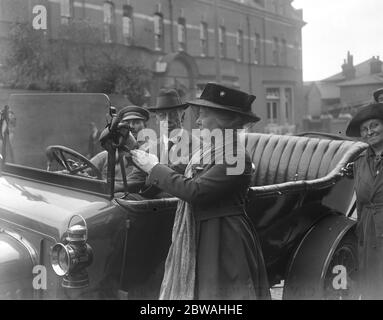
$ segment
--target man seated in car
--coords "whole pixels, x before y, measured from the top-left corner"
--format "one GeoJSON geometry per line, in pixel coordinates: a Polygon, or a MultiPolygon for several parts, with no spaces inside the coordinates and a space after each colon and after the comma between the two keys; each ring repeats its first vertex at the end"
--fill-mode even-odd
{"type": "MultiPolygon", "coordinates": [[[[148,108],[148,110],[155,113],[157,123],[160,128],[160,132],[167,132],[167,134],[160,137],[155,141],[149,141],[145,148],[140,148],[149,152],[154,142],[158,157],[162,163],[166,164],[175,170],[180,173],[184,173],[189,159],[194,152],[199,146],[200,140],[196,137],[186,131],[183,127],[183,122],[185,115],[185,110],[189,104],[182,103],[177,91],[173,89],[161,89],[156,101],[156,106],[148,108]],[[179,150],[176,145],[185,141],[189,142],[188,148],[182,148],[181,154],[178,154],[179,150]],[[188,134],[188,140],[184,137],[188,134]],[[181,160],[177,162],[176,159],[181,160]]],[[[132,196],[135,198],[145,197],[150,198],[157,198],[168,197],[169,195],[163,192],[155,186],[146,183],[147,174],[136,167],[135,166],[127,178],[129,183],[128,187],[128,191],[132,193],[139,193],[140,196],[132,196]]]]}
{"type": "MultiPolygon", "coordinates": [[[[122,109],[123,115],[121,120],[118,126],[119,130],[123,130],[130,131],[135,139],[137,140],[137,136],[140,131],[146,127],[146,123],[149,118],[149,112],[145,109],[141,107],[137,106],[129,106],[122,109]]],[[[107,175],[108,163],[108,153],[106,150],[101,152],[96,155],[90,160],[101,172],[104,179],[107,175]]],[[[123,181],[121,167],[119,161],[118,162],[119,156],[118,151],[116,151],[115,179],[115,191],[123,191],[123,181]]],[[[127,175],[132,171],[134,166],[132,164],[125,156],[123,156],[124,166],[126,174],[127,175]]]]}

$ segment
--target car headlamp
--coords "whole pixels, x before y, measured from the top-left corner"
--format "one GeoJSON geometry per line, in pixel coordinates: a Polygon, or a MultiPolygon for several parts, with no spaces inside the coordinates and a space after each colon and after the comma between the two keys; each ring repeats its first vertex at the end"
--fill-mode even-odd
{"type": "Polygon", "coordinates": [[[51,264],[54,271],[58,276],[63,276],[62,286],[68,288],[81,288],[89,285],[89,278],[86,269],[92,262],[93,258],[92,248],[86,243],[88,230],[85,220],[81,216],[75,215],[69,220],[67,234],[65,243],[58,243],[53,246],[51,253],[51,264]],[[75,216],[82,218],[84,225],[77,224],[72,226],[69,225],[75,216]]]}

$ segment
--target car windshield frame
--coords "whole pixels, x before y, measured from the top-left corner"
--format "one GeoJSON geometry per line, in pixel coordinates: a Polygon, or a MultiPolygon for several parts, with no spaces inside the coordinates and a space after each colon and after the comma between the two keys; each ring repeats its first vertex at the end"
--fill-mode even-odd
{"type": "MultiPolygon", "coordinates": [[[[108,166],[107,175],[105,179],[101,180],[91,177],[87,177],[83,175],[63,173],[45,170],[21,164],[13,163],[9,161],[9,151],[10,143],[8,126],[9,128],[9,113],[12,112],[12,102],[1,110],[0,111],[0,130],[1,128],[0,136],[2,143],[0,159],[1,165],[0,176],[10,176],[38,182],[63,188],[88,193],[112,200],[114,196],[112,185],[112,181],[114,184],[114,178],[111,174],[110,166],[108,166]]],[[[60,95],[64,96],[72,95],[76,95],[82,98],[92,95],[97,95],[105,101],[105,114],[107,114],[110,106],[111,105],[109,97],[105,94],[69,93],[53,93],[50,95],[60,95]]],[[[24,94],[31,96],[39,95],[43,96],[49,94],[40,94],[24,94]]],[[[23,94],[10,95],[15,96],[23,94]]]]}

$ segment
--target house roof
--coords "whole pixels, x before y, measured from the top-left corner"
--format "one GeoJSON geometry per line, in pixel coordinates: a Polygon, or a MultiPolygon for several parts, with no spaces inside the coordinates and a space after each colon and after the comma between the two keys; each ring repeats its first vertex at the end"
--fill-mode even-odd
{"type": "Polygon", "coordinates": [[[318,81],[320,82],[315,82],[315,84],[320,92],[321,94],[322,99],[339,99],[340,97],[340,88],[337,86],[333,84],[329,84],[324,82],[322,82],[318,81]]]}
{"type": "MultiPolygon", "coordinates": [[[[355,78],[357,78],[367,74],[370,74],[370,62],[374,59],[372,58],[369,59],[359,64],[355,65],[355,78]]],[[[329,82],[336,82],[345,81],[346,79],[342,72],[341,72],[329,77],[322,80],[320,81],[329,82]]]]}
{"type": "Polygon", "coordinates": [[[336,84],[340,87],[352,86],[363,85],[378,84],[383,85],[383,73],[378,73],[380,74],[370,74],[362,76],[358,78],[336,84]]]}

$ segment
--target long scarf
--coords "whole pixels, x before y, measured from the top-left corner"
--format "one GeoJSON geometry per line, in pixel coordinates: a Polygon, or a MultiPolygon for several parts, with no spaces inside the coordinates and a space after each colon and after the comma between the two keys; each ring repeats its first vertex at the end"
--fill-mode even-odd
{"type": "MultiPolygon", "coordinates": [[[[193,206],[185,201],[179,200],[176,212],[172,233],[172,241],[165,264],[165,270],[163,280],[161,286],[159,300],[191,300],[195,299],[196,265],[198,231],[198,227],[193,212],[193,206]]],[[[185,171],[185,177],[191,178],[193,165],[200,164],[206,164],[215,159],[224,159],[224,153],[229,152],[233,150],[233,142],[214,146],[210,148],[204,148],[202,154],[198,151],[193,155],[185,171]]]]}

